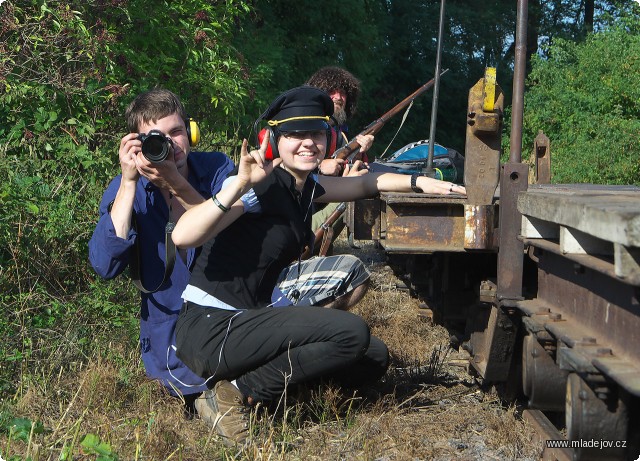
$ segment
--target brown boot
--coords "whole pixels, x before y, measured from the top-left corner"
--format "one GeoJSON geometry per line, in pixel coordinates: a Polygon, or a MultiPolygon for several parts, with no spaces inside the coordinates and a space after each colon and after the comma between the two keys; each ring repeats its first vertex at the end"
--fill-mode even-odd
{"type": "Polygon", "coordinates": [[[248,441],[249,435],[249,416],[250,408],[243,403],[243,397],[240,391],[232,384],[228,381],[223,380],[216,383],[213,389],[205,392],[195,401],[195,406],[201,418],[214,427],[219,435],[223,438],[223,443],[227,446],[241,445],[248,441]]]}

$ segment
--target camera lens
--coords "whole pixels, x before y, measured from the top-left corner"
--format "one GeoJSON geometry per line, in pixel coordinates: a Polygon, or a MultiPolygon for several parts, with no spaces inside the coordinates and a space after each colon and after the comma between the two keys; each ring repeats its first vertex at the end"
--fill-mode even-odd
{"type": "Polygon", "coordinates": [[[153,129],[142,141],[142,153],[150,162],[161,162],[165,160],[169,154],[170,142],[163,133],[153,129]]]}

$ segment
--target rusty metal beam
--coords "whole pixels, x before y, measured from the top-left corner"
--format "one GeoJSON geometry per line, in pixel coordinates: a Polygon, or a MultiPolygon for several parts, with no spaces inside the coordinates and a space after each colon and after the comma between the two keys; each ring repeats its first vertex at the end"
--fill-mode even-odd
{"type": "Polygon", "coordinates": [[[540,459],[542,461],[573,461],[573,450],[569,448],[548,448],[545,442],[548,440],[565,440],[564,436],[556,429],[541,411],[537,410],[525,410],[523,413],[523,418],[532,428],[536,435],[535,439],[540,445],[542,453],[540,459]]]}
{"type": "Polygon", "coordinates": [[[533,166],[532,170],[533,174],[533,182],[540,184],[549,184],[551,181],[551,164],[550,141],[548,137],[540,130],[534,141],[534,150],[532,154],[533,166]]]}
{"type": "Polygon", "coordinates": [[[503,382],[508,380],[511,367],[516,338],[519,327],[519,317],[501,307],[495,306],[478,306],[473,309],[469,325],[471,330],[478,329],[469,333],[469,340],[466,346],[469,353],[473,356],[471,364],[487,382],[503,382]]]}
{"type": "Polygon", "coordinates": [[[456,199],[444,198],[409,196],[412,194],[384,194],[380,197],[385,201],[385,227],[386,231],[381,243],[385,250],[393,252],[428,253],[438,251],[460,252],[465,250],[464,245],[465,235],[464,198],[460,197],[456,199]]]}
{"type": "Polygon", "coordinates": [[[525,191],[528,185],[528,165],[520,163],[508,163],[503,165],[500,186],[499,240],[497,283],[497,296],[500,303],[522,299],[522,288],[524,245],[518,238],[520,231],[522,217],[517,208],[517,197],[519,193],[525,191]]]}
{"type": "Polygon", "coordinates": [[[361,200],[354,202],[348,202],[345,212],[345,221],[350,233],[353,238],[360,240],[371,240],[378,242],[381,237],[381,207],[383,204],[378,198],[361,200]]]}
{"type": "Polygon", "coordinates": [[[465,169],[464,180],[468,198],[468,205],[491,205],[494,201],[494,196],[499,179],[500,169],[501,136],[502,130],[504,97],[500,86],[496,84],[492,89],[494,96],[492,111],[485,111],[486,104],[485,97],[487,93],[485,87],[488,83],[486,78],[480,80],[469,90],[465,150],[465,169]]]}

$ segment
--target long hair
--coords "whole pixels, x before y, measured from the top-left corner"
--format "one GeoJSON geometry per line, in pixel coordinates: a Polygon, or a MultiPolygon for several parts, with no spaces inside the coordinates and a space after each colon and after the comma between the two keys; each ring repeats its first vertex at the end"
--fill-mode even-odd
{"type": "Polygon", "coordinates": [[[318,70],[308,79],[307,84],[321,89],[328,93],[334,90],[343,90],[346,94],[346,102],[345,111],[348,118],[355,114],[360,90],[360,81],[353,74],[342,68],[335,66],[327,66],[318,70]]]}

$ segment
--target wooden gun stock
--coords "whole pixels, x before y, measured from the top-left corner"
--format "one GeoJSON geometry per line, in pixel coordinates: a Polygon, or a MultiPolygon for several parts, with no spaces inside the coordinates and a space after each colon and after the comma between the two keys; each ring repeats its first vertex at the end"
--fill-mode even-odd
{"type": "MultiPolygon", "coordinates": [[[[432,87],[435,82],[435,78],[433,78],[419,88],[379,118],[370,124],[359,134],[362,135],[376,134],[384,125],[387,121],[407,106],[417,97],[432,87]]],[[[345,159],[349,159],[355,154],[360,147],[355,137],[353,139],[334,153],[334,158],[345,159]]],[[[441,76],[446,73],[449,69],[445,69],[439,74],[441,76]]]]}
{"type": "Polygon", "coordinates": [[[327,218],[315,232],[314,244],[313,248],[308,248],[302,256],[302,259],[307,259],[312,256],[316,249],[320,244],[319,256],[326,256],[328,250],[332,240],[333,240],[333,225],[344,213],[346,209],[346,203],[342,201],[336,208],[327,218]]]}

